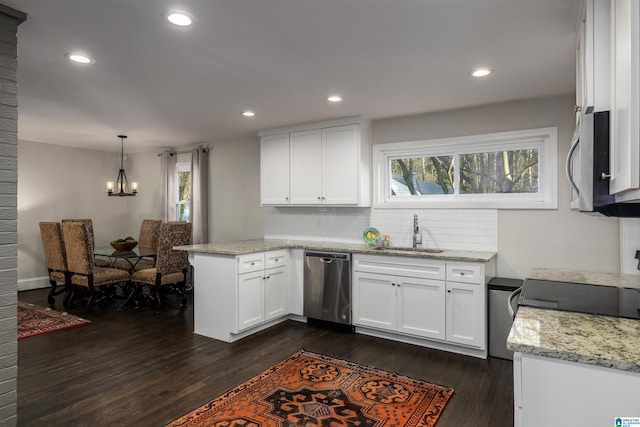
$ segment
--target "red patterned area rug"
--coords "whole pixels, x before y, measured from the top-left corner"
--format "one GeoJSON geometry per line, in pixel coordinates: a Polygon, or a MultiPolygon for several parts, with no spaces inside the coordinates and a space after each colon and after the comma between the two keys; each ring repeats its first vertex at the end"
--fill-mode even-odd
{"type": "Polygon", "coordinates": [[[371,427],[387,426],[430,427],[434,425],[452,394],[453,389],[337,359],[300,350],[290,357],[214,400],[167,425],[170,426],[255,427],[288,427],[353,426],[371,427]]]}
{"type": "Polygon", "coordinates": [[[64,312],[59,312],[46,307],[38,306],[28,303],[18,302],[17,316],[18,326],[18,339],[24,338],[87,323],[90,321],[64,312]]]}

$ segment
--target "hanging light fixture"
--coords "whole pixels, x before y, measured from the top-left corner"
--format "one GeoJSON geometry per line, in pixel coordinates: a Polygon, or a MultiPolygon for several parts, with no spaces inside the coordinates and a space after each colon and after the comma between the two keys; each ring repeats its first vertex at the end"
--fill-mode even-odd
{"type": "Polygon", "coordinates": [[[129,189],[129,185],[123,165],[124,159],[123,143],[125,138],[128,136],[125,135],[117,135],[121,140],[121,163],[118,175],[116,181],[108,181],[106,184],[106,189],[108,196],[135,196],[138,191],[138,182],[131,182],[131,189],[129,189]]]}

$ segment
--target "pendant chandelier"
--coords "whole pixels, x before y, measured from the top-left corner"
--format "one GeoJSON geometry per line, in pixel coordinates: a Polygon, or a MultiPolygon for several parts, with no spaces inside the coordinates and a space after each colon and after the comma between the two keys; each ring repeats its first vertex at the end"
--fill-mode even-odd
{"type": "Polygon", "coordinates": [[[124,159],[123,143],[125,138],[128,136],[124,135],[117,135],[121,140],[121,163],[118,175],[116,181],[108,181],[106,184],[106,189],[108,196],[135,196],[138,191],[138,182],[132,182],[130,188],[123,165],[124,159]]]}

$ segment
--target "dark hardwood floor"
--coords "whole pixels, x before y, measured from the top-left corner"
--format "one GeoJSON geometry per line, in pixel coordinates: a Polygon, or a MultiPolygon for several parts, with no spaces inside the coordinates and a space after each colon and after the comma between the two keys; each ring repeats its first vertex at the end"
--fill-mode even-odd
{"type": "MultiPolygon", "coordinates": [[[[333,331],[293,321],[288,321],[235,343],[229,344],[193,334],[193,305],[181,310],[176,299],[171,298],[169,307],[159,314],[148,308],[116,310],[112,306],[96,307],[93,313],[85,313],[82,308],[72,312],[88,319],[91,323],[20,340],[18,347],[18,422],[20,426],[161,426],[196,408],[291,355],[300,348],[455,388],[455,392],[437,423],[437,427],[486,426],[513,426],[512,362],[494,358],[484,360],[366,336],[333,331]]],[[[47,289],[19,292],[19,300],[46,306],[47,289]]],[[[61,310],[61,297],[57,297],[57,308],[61,310]]]]}

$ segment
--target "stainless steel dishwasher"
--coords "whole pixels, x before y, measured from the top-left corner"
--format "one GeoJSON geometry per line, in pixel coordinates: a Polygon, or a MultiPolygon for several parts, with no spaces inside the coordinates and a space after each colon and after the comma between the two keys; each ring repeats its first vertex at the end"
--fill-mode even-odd
{"type": "Polygon", "coordinates": [[[303,313],[307,318],[347,325],[351,325],[351,253],[342,253],[306,251],[304,267],[304,302],[303,313]]]}

